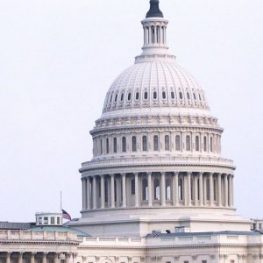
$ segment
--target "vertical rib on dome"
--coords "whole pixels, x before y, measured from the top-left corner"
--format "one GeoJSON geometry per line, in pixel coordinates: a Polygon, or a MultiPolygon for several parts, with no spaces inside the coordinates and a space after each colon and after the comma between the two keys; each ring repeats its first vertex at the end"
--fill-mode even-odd
{"type": "Polygon", "coordinates": [[[162,12],[159,7],[159,0],[151,0],[150,3],[150,10],[147,12],[146,17],[146,18],[155,17],[164,17],[162,12]]]}

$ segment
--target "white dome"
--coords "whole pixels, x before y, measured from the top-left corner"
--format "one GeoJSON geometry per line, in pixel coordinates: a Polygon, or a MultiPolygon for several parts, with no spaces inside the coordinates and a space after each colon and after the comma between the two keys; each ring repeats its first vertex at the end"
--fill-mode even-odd
{"type": "Polygon", "coordinates": [[[175,63],[175,59],[154,59],[152,60],[138,63],[130,67],[120,74],[113,83],[107,94],[104,105],[104,113],[118,110],[138,108],[161,107],[192,108],[208,109],[205,97],[204,92],[198,84],[191,74],[175,63]]]}

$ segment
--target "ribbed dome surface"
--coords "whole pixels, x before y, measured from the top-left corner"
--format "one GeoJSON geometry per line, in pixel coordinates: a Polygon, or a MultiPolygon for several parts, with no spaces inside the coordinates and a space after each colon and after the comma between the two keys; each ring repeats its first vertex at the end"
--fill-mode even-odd
{"type": "Polygon", "coordinates": [[[108,112],[116,110],[136,108],[163,107],[197,108],[206,109],[208,108],[203,90],[200,87],[194,78],[180,66],[171,60],[154,60],[135,64],[121,73],[113,83],[107,94],[104,105],[104,112],[108,112]]]}

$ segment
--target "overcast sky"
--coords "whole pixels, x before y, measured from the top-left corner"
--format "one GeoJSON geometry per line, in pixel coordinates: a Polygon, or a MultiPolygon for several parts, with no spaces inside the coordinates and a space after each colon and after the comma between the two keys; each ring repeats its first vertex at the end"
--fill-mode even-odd
{"type": "MultiPolygon", "coordinates": [[[[80,163],[91,159],[92,143],[89,131],[93,128],[95,120],[100,116],[105,95],[111,83],[123,70],[134,62],[134,57],[141,52],[142,40],[142,31],[140,23],[148,9],[148,0],[23,0],[0,0],[0,169],[0,220],[19,221],[32,221],[36,211],[57,211],[59,207],[59,191],[63,190],[63,205],[74,217],[78,217],[81,205],[80,163]]],[[[238,213],[247,217],[263,217],[262,201],[263,197],[263,142],[262,138],[263,118],[263,29],[263,0],[161,0],[161,8],[170,22],[168,29],[169,44],[179,63],[190,71],[199,81],[205,90],[212,111],[225,131],[223,137],[223,155],[234,160],[237,167],[235,178],[235,201],[238,213]]]]}

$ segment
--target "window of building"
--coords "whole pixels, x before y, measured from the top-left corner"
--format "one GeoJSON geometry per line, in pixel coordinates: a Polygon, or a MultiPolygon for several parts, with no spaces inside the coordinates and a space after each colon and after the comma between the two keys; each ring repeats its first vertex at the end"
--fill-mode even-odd
{"type": "Polygon", "coordinates": [[[106,151],[108,155],[109,153],[109,139],[107,137],[106,142],[106,151]]]}
{"type": "Polygon", "coordinates": [[[190,95],[188,91],[187,94],[187,99],[190,100],[190,95]]]}
{"type": "Polygon", "coordinates": [[[170,149],[170,139],[169,135],[166,135],[165,138],[165,151],[169,151],[170,149]]]}
{"type": "Polygon", "coordinates": [[[57,224],[60,225],[60,217],[57,217],[57,224]]]}
{"type": "Polygon", "coordinates": [[[142,146],[143,150],[143,151],[147,151],[148,149],[147,144],[148,144],[147,140],[147,136],[143,136],[142,139],[142,144],[143,148],[142,146]]]}
{"type": "Polygon", "coordinates": [[[115,102],[117,102],[118,96],[118,94],[116,94],[115,97],[115,102]]]}
{"type": "Polygon", "coordinates": [[[181,151],[181,139],[180,135],[176,135],[176,151],[181,151]]]}
{"type": "Polygon", "coordinates": [[[135,195],[135,179],[132,179],[131,182],[131,194],[134,195],[135,195]]]}
{"type": "Polygon", "coordinates": [[[202,260],[202,263],[207,263],[207,260],[202,260]]]}
{"type": "Polygon", "coordinates": [[[262,223],[259,223],[259,230],[262,230],[262,223]]]}
{"type": "Polygon", "coordinates": [[[166,99],[166,92],[163,91],[162,94],[162,98],[165,99],[166,99]]]}
{"type": "Polygon", "coordinates": [[[184,187],[183,178],[180,177],[179,179],[178,186],[179,195],[179,199],[181,202],[184,198],[184,187]]]}
{"type": "Polygon", "coordinates": [[[55,218],[53,217],[51,217],[51,224],[54,225],[55,223],[55,218]]]}
{"type": "Polygon", "coordinates": [[[181,91],[179,94],[180,99],[183,99],[183,93],[181,91]]]}
{"type": "Polygon", "coordinates": [[[100,154],[103,154],[103,142],[101,138],[100,141],[100,154]]]}
{"type": "Polygon", "coordinates": [[[189,263],[189,261],[184,261],[184,263],[189,263]]]}
{"type": "Polygon", "coordinates": [[[207,137],[205,135],[204,140],[204,151],[207,152],[207,137]]]}
{"type": "Polygon", "coordinates": [[[136,95],[136,100],[139,100],[139,92],[137,92],[136,95]]]}
{"type": "Polygon", "coordinates": [[[129,93],[128,96],[128,101],[132,100],[131,99],[131,93],[129,93]]]}
{"type": "Polygon", "coordinates": [[[41,225],[42,225],[42,217],[39,217],[38,220],[38,224],[41,225]]]}
{"type": "Polygon", "coordinates": [[[158,135],[155,135],[154,138],[153,142],[154,146],[154,151],[159,151],[159,139],[158,135]]]}
{"type": "Polygon", "coordinates": [[[191,151],[191,138],[188,134],[186,137],[186,151],[191,151]]]}
{"type": "Polygon", "coordinates": [[[48,223],[48,217],[44,217],[44,224],[47,225],[48,223]]]}
{"type": "Polygon", "coordinates": [[[210,141],[210,152],[213,152],[213,138],[211,136],[210,141]]]}
{"type": "Polygon", "coordinates": [[[124,97],[124,93],[122,93],[121,96],[121,101],[123,101],[124,97]]]}
{"type": "Polygon", "coordinates": [[[196,100],[196,95],[197,94],[193,93],[194,100],[196,100]]]}
{"type": "Polygon", "coordinates": [[[200,143],[199,136],[196,136],[195,139],[195,149],[196,151],[200,151],[200,143]]]}
{"type": "Polygon", "coordinates": [[[122,137],[122,152],[126,152],[127,151],[126,138],[127,137],[122,137]]]}
{"type": "Polygon", "coordinates": [[[202,98],[200,94],[199,95],[199,100],[202,101],[202,98]]]}
{"type": "Polygon", "coordinates": [[[148,93],[146,92],[144,92],[144,99],[147,100],[148,98],[148,93]]]}
{"type": "Polygon", "coordinates": [[[113,147],[114,145],[113,149],[114,147],[114,153],[117,153],[117,138],[115,137],[113,141],[113,147]]]}
{"type": "Polygon", "coordinates": [[[155,90],[153,93],[153,99],[157,99],[157,92],[155,90]]]}
{"type": "Polygon", "coordinates": [[[137,140],[136,136],[133,136],[132,139],[132,151],[135,152],[137,151],[137,140]]]}
{"type": "Polygon", "coordinates": [[[174,99],[175,99],[175,94],[172,90],[171,94],[171,98],[174,99]]]}

